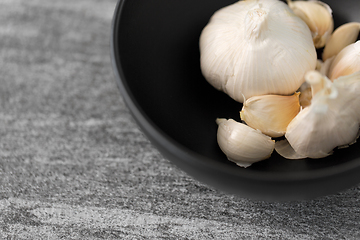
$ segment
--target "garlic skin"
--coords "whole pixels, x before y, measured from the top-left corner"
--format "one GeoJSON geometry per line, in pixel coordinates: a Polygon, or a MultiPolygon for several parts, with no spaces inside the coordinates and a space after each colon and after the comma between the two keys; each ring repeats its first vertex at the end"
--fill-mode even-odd
{"type": "Polygon", "coordinates": [[[287,4],[278,0],[247,0],[237,2],[221,9],[214,13],[206,27],[202,31],[199,42],[200,50],[200,59],[202,74],[209,83],[217,89],[223,91],[236,101],[242,102],[249,97],[269,94],[288,95],[294,93],[304,81],[304,76],[307,71],[315,69],[317,60],[317,56],[310,30],[304,22],[294,14],[287,4]]]}
{"type": "Polygon", "coordinates": [[[307,107],[310,106],[312,98],[312,94],[311,87],[307,82],[304,82],[300,87],[298,91],[299,91],[300,94],[299,97],[300,108],[302,109],[307,107]]]}
{"type": "Polygon", "coordinates": [[[247,167],[254,163],[268,158],[272,153],[274,149],[275,143],[271,138],[263,134],[259,131],[252,128],[242,123],[237,122],[232,119],[225,119],[221,118],[216,120],[218,127],[217,138],[218,144],[220,148],[225,154],[229,160],[235,163],[241,167],[247,167]]]}
{"type": "Polygon", "coordinates": [[[296,93],[290,96],[272,95],[254,96],[247,100],[246,100],[240,113],[241,119],[249,126],[255,129],[259,130],[263,133],[271,137],[280,137],[284,135],[288,125],[295,116],[299,113],[300,109],[299,97],[300,93],[296,93]]]}
{"type": "Polygon", "coordinates": [[[332,61],[327,73],[327,75],[332,81],[340,77],[340,76],[344,76],[349,75],[356,72],[360,70],[360,41],[358,41],[354,43],[349,45],[340,51],[340,52],[332,61]]]}
{"type": "Polygon", "coordinates": [[[334,28],[334,26],[331,8],[326,4],[320,1],[297,1],[287,0],[289,6],[294,12],[298,16],[308,25],[311,31],[315,47],[318,48],[324,47],[326,43],[330,38],[334,28]]]}
{"type": "Polygon", "coordinates": [[[327,59],[323,62],[321,62],[321,66],[318,66],[320,67],[315,70],[317,70],[323,75],[328,76],[329,70],[332,63],[335,57],[336,56],[332,56],[332,57],[327,59]]]}
{"type": "Polygon", "coordinates": [[[334,31],[329,40],[325,46],[322,57],[323,61],[325,61],[330,58],[337,55],[342,49],[356,41],[358,37],[360,29],[360,23],[356,22],[349,22],[351,23],[347,23],[340,26],[334,31]]]}
{"type": "Polygon", "coordinates": [[[360,71],[358,71],[354,73],[349,75],[339,77],[333,81],[333,85],[346,95],[347,101],[348,103],[346,107],[347,108],[352,110],[351,113],[356,116],[355,117],[360,124],[360,93],[359,95],[360,89],[360,71]]]}
{"type": "Polygon", "coordinates": [[[340,84],[334,84],[328,79],[316,71],[310,71],[306,76],[306,81],[310,83],[313,91],[313,96],[311,105],[300,112],[291,122],[287,128],[285,136],[287,140],[296,153],[301,156],[305,156],[311,158],[320,158],[328,156],[332,151],[336,147],[350,144],[354,142],[358,136],[359,126],[358,116],[352,107],[349,107],[356,97],[356,94],[351,94],[340,84]]]}
{"type": "Polygon", "coordinates": [[[286,139],[278,141],[275,144],[275,149],[278,154],[283,157],[287,159],[294,159],[292,160],[299,159],[303,159],[308,157],[301,155],[294,150],[286,139]]]}

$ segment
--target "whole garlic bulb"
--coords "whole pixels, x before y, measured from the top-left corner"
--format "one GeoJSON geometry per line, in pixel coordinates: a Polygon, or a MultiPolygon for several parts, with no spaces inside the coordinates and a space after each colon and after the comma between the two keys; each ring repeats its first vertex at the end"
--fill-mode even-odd
{"type": "Polygon", "coordinates": [[[263,134],[258,130],[256,130],[242,123],[237,122],[232,119],[217,119],[216,121],[218,125],[217,141],[220,148],[223,151],[230,161],[235,162],[239,166],[243,167],[247,167],[254,163],[265,159],[269,157],[273,151],[275,146],[275,141],[271,140],[271,138],[263,134]]]}
{"type": "Polygon", "coordinates": [[[247,0],[234,3],[215,12],[207,25],[203,30],[200,37],[200,59],[202,72],[207,81],[216,88],[223,91],[235,100],[241,102],[253,96],[269,94],[289,95],[295,92],[304,81],[304,76],[307,71],[315,69],[317,61],[317,56],[310,31],[305,22],[295,15],[285,3],[278,0],[247,0]]]}

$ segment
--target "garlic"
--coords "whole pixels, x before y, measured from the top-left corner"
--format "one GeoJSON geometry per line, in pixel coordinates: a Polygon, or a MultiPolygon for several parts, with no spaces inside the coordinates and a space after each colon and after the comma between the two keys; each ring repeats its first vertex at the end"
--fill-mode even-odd
{"type": "MultiPolygon", "coordinates": [[[[311,103],[311,102],[313,95],[314,95],[312,89],[313,91],[314,86],[312,87],[309,82],[305,81],[300,87],[298,91],[300,92],[299,101],[302,108],[308,107],[311,103]]],[[[322,75],[326,75],[327,72],[331,64],[331,60],[334,58],[331,58],[324,62],[323,62],[320,60],[317,61],[317,65],[316,70],[320,72],[322,75]]]]}
{"type": "Polygon", "coordinates": [[[242,167],[247,167],[256,162],[266,159],[270,156],[274,149],[275,143],[271,138],[263,134],[259,131],[252,128],[242,123],[237,122],[232,119],[216,119],[218,126],[217,140],[220,148],[225,154],[228,158],[231,161],[242,167]]]}
{"type": "Polygon", "coordinates": [[[207,81],[217,89],[223,91],[237,101],[241,102],[253,96],[271,94],[288,95],[294,93],[304,81],[304,76],[307,71],[315,69],[317,60],[317,56],[310,31],[305,22],[295,15],[286,4],[278,0],[247,0],[234,3],[215,12],[207,25],[203,30],[200,37],[201,70],[207,81]]]}
{"type": "Polygon", "coordinates": [[[300,86],[299,90],[300,96],[299,95],[299,100],[300,106],[302,109],[308,107],[311,103],[312,95],[311,86],[306,82],[305,82],[300,86]]]}
{"type": "Polygon", "coordinates": [[[335,80],[341,83],[333,83],[328,79],[316,71],[310,71],[305,77],[307,82],[311,85],[313,93],[312,101],[310,106],[302,110],[290,123],[287,128],[285,136],[290,145],[298,155],[313,158],[320,158],[328,156],[335,147],[341,146],[353,143],[358,136],[359,125],[358,114],[351,105],[357,97],[357,103],[360,99],[356,94],[351,94],[346,87],[345,79],[349,79],[349,77],[335,80]]]}
{"type": "Polygon", "coordinates": [[[336,56],[333,56],[327,59],[323,62],[320,61],[322,60],[317,60],[322,63],[320,65],[316,70],[317,70],[323,75],[328,76],[328,73],[331,65],[335,57],[336,56]]]}
{"type": "Polygon", "coordinates": [[[255,129],[259,130],[263,133],[271,137],[279,137],[284,135],[288,125],[291,121],[298,113],[300,111],[299,96],[300,93],[296,93],[290,96],[272,95],[255,96],[250,98],[251,99],[246,100],[240,113],[241,119],[246,122],[247,125],[255,129]]]}
{"type": "Polygon", "coordinates": [[[355,117],[357,118],[358,122],[360,122],[360,93],[359,95],[360,89],[360,71],[358,71],[354,73],[349,75],[339,77],[333,81],[333,85],[337,87],[339,89],[346,94],[347,102],[346,108],[351,110],[351,114],[356,116],[355,117]]]}
{"type": "Polygon", "coordinates": [[[332,12],[331,8],[326,4],[320,1],[297,1],[287,0],[289,6],[294,12],[298,16],[307,24],[311,31],[315,47],[319,48],[323,47],[330,37],[334,27],[332,12]]]}
{"type": "Polygon", "coordinates": [[[356,41],[358,37],[360,29],[360,23],[356,22],[351,22],[342,25],[335,30],[331,36],[329,40],[325,46],[322,57],[323,61],[325,61],[330,58],[337,55],[342,49],[356,41]]]}
{"type": "Polygon", "coordinates": [[[349,75],[360,70],[360,41],[351,44],[346,47],[340,51],[332,61],[328,71],[327,76],[332,80],[339,78],[337,77],[349,75]]]}
{"type": "Polygon", "coordinates": [[[275,149],[278,154],[283,157],[287,159],[303,159],[308,157],[301,155],[294,150],[286,139],[283,140],[277,141],[275,144],[275,149]]]}

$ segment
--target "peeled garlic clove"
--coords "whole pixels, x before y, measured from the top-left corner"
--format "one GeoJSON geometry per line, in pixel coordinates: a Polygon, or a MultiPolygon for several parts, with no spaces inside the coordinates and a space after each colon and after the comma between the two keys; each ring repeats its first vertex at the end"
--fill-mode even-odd
{"type": "Polygon", "coordinates": [[[261,133],[260,131],[252,129],[252,128],[242,123],[237,122],[231,119],[217,119],[216,121],[218,125],[217,140],[220,148],[225,154],[228,158],[231,161],[242,167],[247,167],[256,162],[266,159],[270,156],[274,149],[275,142],[269,137],[261,133]]]}
{"type": "Polygon", "coordinates": [[[360,29],[360,23],[356,22],[351,22],[342,25],[335,30],[326,44],[322,55],[323,61],[325,61],[330,58],[337,55],[342,49],[356,41],[358,37],[360,29]]]}
{"type": "Polygon", "coordinates": [[[329,68],[327,76],[332,80],[339,78],[340,76],[344,76],[349,75],[360,70],[360,41],[358,41],[354,43],[349,45],[340,51],[340,52],[333,60],[329,68]]]}
{"type": "Polygon", "coordinates": [[[296,16],[286,4],[278,0],[249,0],[240,1],[219,10],[212,16],[209,22],[202,32],[200,38],[200,54],[201,70],[206,80],[216,88],[224,92],[237,101],[242,102],[249,97],[270,94],[288,95],[295,92],[304,81],[304,76],[307,71],[315,69],[317,57],[310,30],[304,22],[296,16]]]}
{"type": "Polygon", "coordinates": [[[355,141],[358,135],[359,126],[359,122],[349,105],[353,99],[344,89],[338,88],[329,80],[318,72],[314,71],[310,71],[306,76],[306,80],[312,85],[313,89],[317,89],[317,93],[313,96],[311,105],[301,111],[292,121],[288,126],[285,136],[291,146],[297,154],[312,158],[320,158],[328,156],[332,151],[336,147],[349,144],[355,141]],[[318,89],[318,86],[323,86],[323,89],[318,89]]]}
{"type": "Polygon", "coordinates": [[[246,124],[255,129],[259,130],[263,133],[271,137],[279,137],[284,135],[288,125],[291,121],[298,113],[300,111],[299,96],[300,93],[296,93],[290,96],[270,95],[256,96],[252,97],[245,102],[242,109],[240,113],[241,119],[246,122],[246,124]]]}
{"type": "Polygon", "coordinates": [[[323,47],[330,37],[334,27],[333,21],[332,12],[331,8],[326,4],[320,1],[295,1],[287,0],[288,4],[290,8],[294,11],[294,13],[298,16],[307,24],[311,31],[315,47],[319,48],[323,47]]]}

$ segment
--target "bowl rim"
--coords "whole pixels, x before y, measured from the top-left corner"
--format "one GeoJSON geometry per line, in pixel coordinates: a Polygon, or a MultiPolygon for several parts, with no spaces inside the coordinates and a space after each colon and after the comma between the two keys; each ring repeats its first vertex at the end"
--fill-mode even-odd
{"type": "MultiPolygon", "coordinates": [[[[289,183],[290,182],[302,182],[316,180],[323,180],[329,178],[337,177],[338,178],[351,172],[354,177],[356,171],[360,175],[360,157],[353,160],[329,167],[295,172],[269,172],[257,171],[230,166],[210,158],[201,155],[185,147],[177,142],[164,132],[148,117],[135,98],[127,84],[121,64],[121,55],[116,53],[119,47],[115,40],[118,38],[118,27],[121,21],[121,17],[123,13],[126,0],[118,0],[114,13],[111,24],[110,52],[113,71],[117,84],[119,90],[123,99],[135,121],[142,131],[150,141],[165,157],[176,165],[179,165],[179,161],[183,161],[190,165],[195,163],[209,169],[245,179],[260,181],[289,183]]],[[[359,182],[360,176],[351,183],[347,184],[347,187],[353,186],[359,182]]]]}

